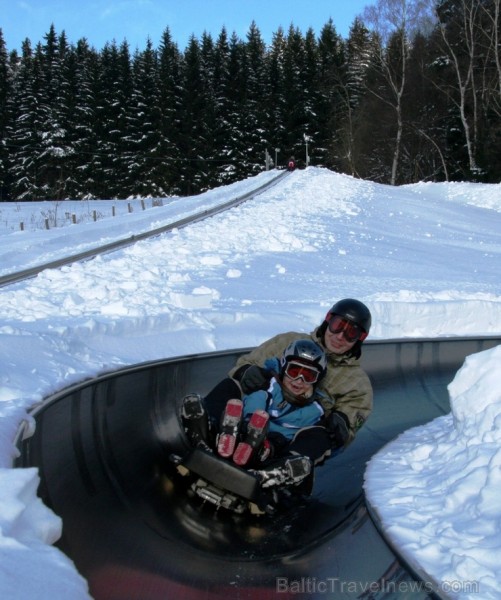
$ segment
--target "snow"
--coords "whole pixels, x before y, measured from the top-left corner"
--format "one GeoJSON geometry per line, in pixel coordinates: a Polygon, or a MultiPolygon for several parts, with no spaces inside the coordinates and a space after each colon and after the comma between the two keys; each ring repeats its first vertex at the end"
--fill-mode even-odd
{"type": "MultiPolygon", "coordinates": [[[[62,522],[35,496],[39,481],[37,469],[12,469],[15,435],[28,410],[49,395],[73,383],[122,366],[167,357],[253,346],[281,331],[314,329],[333,302],[344,297],[358,297],[370,307],[373,317],[372,339],[419,337],[497,335],[501,334],[501,186],[463,183],[386,186],[312,167],[291,174],[270,190],[229,211],[95,259],[45,271],[30,280],[0,288],[0,595],[5,598],[89,598],[87,585],[68,558],[52,545],[61,533],[62,522]]],[[[384,528],[412,565],[423,569],[457,598],[498,598],[501,585],[501,511],[498,499],[501,488],[501,347],[470,356],[449,386],[452,413],[406,432],[382,449],[369,463],[365,483],[366,495],[381,517],[384,528]]],[[[47,211],[93,213],[90,203],[0,205],[0,276],[162,226],[241,195],[277,175],[271,171],[192,198],[163,198],[163,206],[141,206],[134,200],[132,213],[122,209],[110,217],[112,200],[99,203],[99,220],[77,218],[78,223],[44,229],[37,225],[47,211]],[[24,232],[14,220],[14,211],[26,224],[24,232]]]]}
{"type": "Polygon", "coordinates": [[[366,474],[366,489],[368,496],[385,524],[385,532],[409,563],[433,575],[442,585],[445,591],[455,592],[455,597],[491,599],[499,598],[499,585],[501,581],[501,440],[501,345],[493,349],[469,356],[448,387],[451,403],[451,414],[441,417],[426,425],[408,430],[384,448],[369,464],[366,474]]]}

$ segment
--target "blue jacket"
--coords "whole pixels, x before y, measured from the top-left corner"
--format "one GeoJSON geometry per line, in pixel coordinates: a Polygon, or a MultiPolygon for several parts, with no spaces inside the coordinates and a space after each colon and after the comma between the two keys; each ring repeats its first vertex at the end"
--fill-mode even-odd
{"type": "Polygon", "coordinates": [[[247,422],[255,411],[259,409],[265,410],[270,414],[269,428],[269,432],[278,433],[291,441],[299,429],[313,425],[319,422],[324,413],[323,409],[319,403],[315,401],[302,407],[295,406],[284,400],[282,389],[274,377],[270,383],[268,391],[259,390],[247,395],[243,397],[244,411],[244,418],[247,422]]]}

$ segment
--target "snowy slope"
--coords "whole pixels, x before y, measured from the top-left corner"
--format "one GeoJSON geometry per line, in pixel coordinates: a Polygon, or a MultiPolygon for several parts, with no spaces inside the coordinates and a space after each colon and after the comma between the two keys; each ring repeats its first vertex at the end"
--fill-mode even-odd
{"type": "MultiPolygon", "coordinates": [[[[51,393],[81,379],[128,364],[172,356],[255,345],[278,332],[292,329],[311,331],[335,300],[352,295],[367,303],[373,314],[372,338],[499,334],[501,330],[501,185],[429,184],[392,188],[314,168],[296,172],[268,192],[224,214],[88,262],[43,272],[35,279],[0,289],[0,590],[4,598],[21,591],[32,598],[87,598],[86,586],[66,558],[49,545],[60,534],[60,521],[36,500],[37,471],[12,470],[13,439],[26,410],[51,393]],[[40,584],[41,572],[50,568],[52,574],[40,584]]],[[[382,515],[410,553],[440,580],[464,582],[473,571],[463,565],[481,565],[475,572],[484,598],[501,584],[500,571],[481,560],[500,553],[499,516],[489,498],[500,489],[499,462],[494,443],[500,424],[499,352],[495,349],[464,366],[471,386],[451,385],[451,405],[461,404],[459,413],[392,443],[371,462],[365,487],[371,500],[395,507],[382,515]],[[443,476],[437,502],[414,501],[414,494],[394,494],[410,485],[424,490],[436,482],[435,464],[447,434],[447,450],[455,452],[454,471],[463,477],[461,487],[450,473],[458,506],[468,498],[476,508],[469,516],[476,525],[473,557],[461,546],[462,561],[452,551],[457,523],[450,521],[446,536],[441,529],[440,511],[450,491],[443,476]],[[489,378],[491,394],[483,395],[491,420],[475,419],[477,430],[467,430],[482,451],[478,468],[465,469],[472,462],[462,425],[485,377],[489,378]],[[425,537],[401,524],[425,507],[430,511],[425,537]],[[438,541],[429,561],[425,561],[430,539],[438,541]],[[396,473],[391,481],[380,476],[380,468],[396,473]],[[421,440],[431,432],[424,450],[421,440]]],[[[228,194],[242,193],[272,176],[272,172],[190,199],[171,199],[162,207],[56,230],[18,231],[0,235],[1,273],[32,265],[180,217],[194,208],[226,200],[228,194]]],[[[459,586],[458,597],[467,597],[466,585],[459,586]]]]}

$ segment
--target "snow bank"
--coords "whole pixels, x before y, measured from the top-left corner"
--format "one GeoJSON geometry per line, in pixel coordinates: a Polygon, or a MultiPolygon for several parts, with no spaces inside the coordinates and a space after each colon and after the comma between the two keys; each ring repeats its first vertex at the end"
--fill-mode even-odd
{"type": "Polygon", "coordinates": [[[409,430],[381,450],[370,462],[366,471],[365,488],[368,500],[377,510],[389,538],[411,565],[428,573],[440,590],[455,598],[498,599],[501,575],[501,346],[469,356],[448,387],[452,412],[426,425],[409,430]]]}
{"type": "Polygon", "coordinates": [[[74,564],[61,552],[51,545],[61,536],[62,521],[38,499],[36,493],[40,482],[36,468],[16,470],[8,469],[0,469],[0,505],[2,509],[0,515],[0,589],[2,598],[12,600],[30,598],[69,598],[76,600],[89,598],[87,582],[75,572],[74,564]]]}

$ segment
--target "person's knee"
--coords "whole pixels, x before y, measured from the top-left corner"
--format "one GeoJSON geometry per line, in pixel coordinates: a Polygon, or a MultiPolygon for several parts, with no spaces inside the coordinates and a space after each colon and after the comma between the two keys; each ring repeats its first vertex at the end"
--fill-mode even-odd
{"type": "Polygon", "coordinates": [[[299,430],[289,445],[289,451],[295,454],[300,454],[309,457],[315,464],[324,460],[330,454],[331,448],[331,442],[330,437],[326,429],[321,426],[314,426],[299,430]]]}

